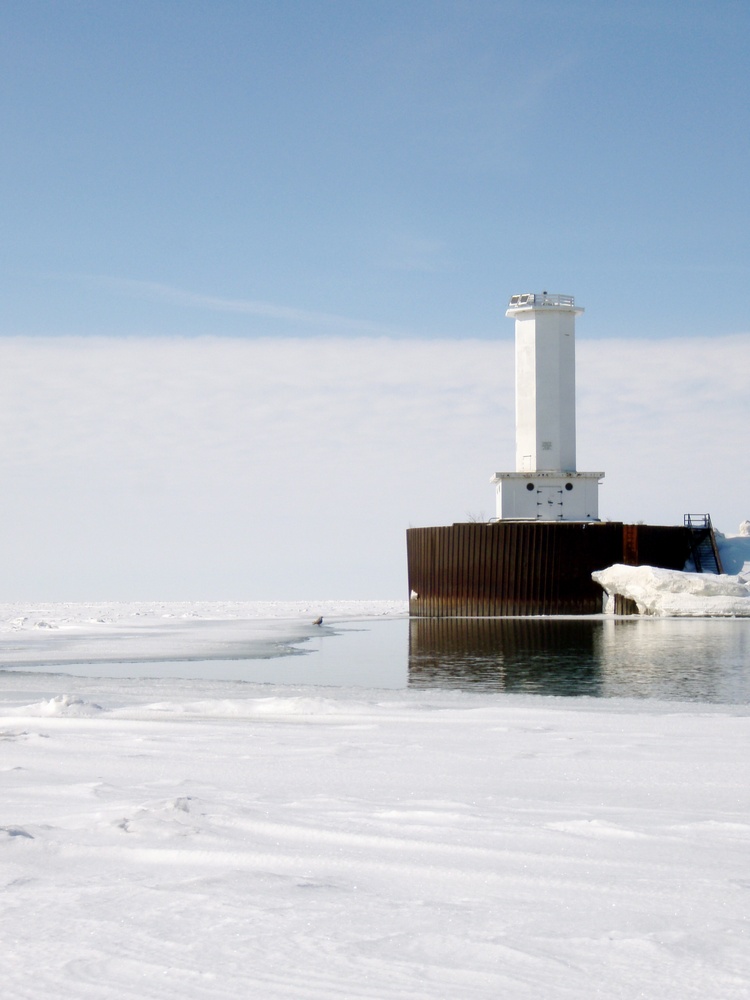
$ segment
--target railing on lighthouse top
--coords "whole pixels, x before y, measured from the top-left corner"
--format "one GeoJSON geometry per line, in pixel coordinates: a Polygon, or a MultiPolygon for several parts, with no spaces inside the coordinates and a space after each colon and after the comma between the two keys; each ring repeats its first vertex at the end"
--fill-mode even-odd
{"type": "Polygon", "coordinates": [[[537,307],[541,306],[564,307],[574,307],[574,297],[569,295],[564,295],[556,293],[549,293],[545,291],[541,293],[531,293],[519,294],[511,296],[508,307],[513,309],[537,307]]]}

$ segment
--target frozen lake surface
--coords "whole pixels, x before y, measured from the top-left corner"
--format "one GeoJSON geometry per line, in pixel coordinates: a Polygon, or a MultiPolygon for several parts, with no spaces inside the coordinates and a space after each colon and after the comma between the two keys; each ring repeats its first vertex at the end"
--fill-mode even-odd
{"type": "Polygon", "coordinates": [[[141,605],[6,607],[0,615],[0,891],[0,969],[6,994],[20,1000],[266,1000],[328,1000],[336,996],[370,1000],[570,1000],[599,995],[618,1000],[740,1000],[750,995],[748,841],[750,834],[750,742],[745,676],[747,621],[615,620],[409,624],[400,604],[314,605],[141,605]]]}

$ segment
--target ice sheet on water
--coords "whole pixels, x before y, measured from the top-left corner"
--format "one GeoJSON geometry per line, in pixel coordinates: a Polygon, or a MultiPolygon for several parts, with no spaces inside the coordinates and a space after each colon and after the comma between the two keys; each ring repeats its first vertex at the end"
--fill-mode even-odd
{"type": "Polygon", "coordinates": [[[343,600],[322,599],[301,601],[185,601],[143,602],[102,602],[10,603],[0,604],[0,632],[42,628],[79,629],[113,626],[141,628],[145,626],[172,625],[193,621],[255,621],[311,623],[321,615],[325,620],[336,620],[403,616],[408,613],[408,603],[403,600],[343,600]]]}
{"type": "Polygon", "coordinates": [[[331,633],[329,622],[404,616],[406,607],[404,601],[320,601],[312,602],[234,602],[154,604],[121,603],[104,606],[68,604],[25,607],[20,615],[18,605],[0,605],[0,665],[6,669],[67,670],[77,673],[118,669],[126,673],[129,665],[137,665],[141,673],[159,674],[167,663],[193,664],[182,669],[200,675],[200,664],[221,661],[225,664],[300,655],[309,641],[331,633]],[[314,624],[322,614],[323,626],[314,624]]]}
{"type": "Polygon", "coordinates": [[[593,579],[600,584],[609,596],[619,595],[635,602],[640,614],[646,615],[692,617],[750,617],[750,534],[744,533],[744,525],[750,522],[743,522],[738,536],[727,536],[717,533],[717,542],[725,573],[721,575],[675,571],[649,566],[632,566],[617,564],[592,574],[593,579]]]}

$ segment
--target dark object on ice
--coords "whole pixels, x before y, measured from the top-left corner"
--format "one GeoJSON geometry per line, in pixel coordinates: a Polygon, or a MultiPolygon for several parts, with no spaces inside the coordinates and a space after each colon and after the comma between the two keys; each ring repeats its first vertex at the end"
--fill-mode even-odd
{"type": "Polygon", "coordinates": [[[314,620],[312,624],[317,625],[322,625],[323,621],[323,617],[321,616],[314,620]]]}

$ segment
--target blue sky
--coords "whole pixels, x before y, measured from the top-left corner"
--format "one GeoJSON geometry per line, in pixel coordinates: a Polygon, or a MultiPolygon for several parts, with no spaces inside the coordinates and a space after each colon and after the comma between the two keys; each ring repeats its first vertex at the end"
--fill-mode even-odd
{"type": "Polygon", "coordinates": [[[501,315],[512,292],[545,288],[572,294],[587,308],[579,336],[655,338],[737,333],[748,330],[748,212],[750,197],[750,6],[744,2],[503,2],[277,0],[270,2],[167,0],[26,0],[4,4],[0,15],[3,206],[0,269],[0,334],[306,336],[379,334],[420,338],[511,337],[513,328],[501,315]]]}

